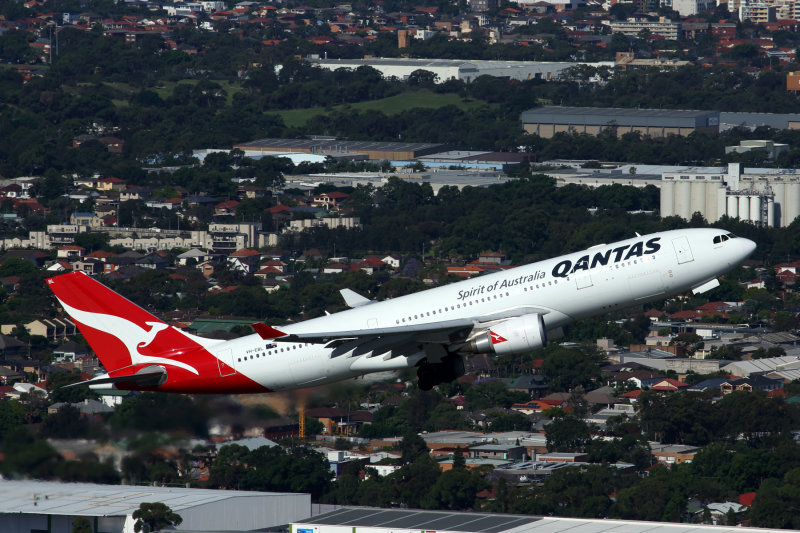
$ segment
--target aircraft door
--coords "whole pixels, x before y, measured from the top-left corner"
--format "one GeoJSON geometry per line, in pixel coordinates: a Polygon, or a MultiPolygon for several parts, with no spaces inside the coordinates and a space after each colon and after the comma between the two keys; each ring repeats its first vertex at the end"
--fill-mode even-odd
{"type": "Polygon", "coordinates": [[[672,243],[675,251],[678,263],[681,264],[694,261],[694,260],[687,236],[673,239],[672,243]]]}
{"type": "Polygon", "coordinates": [[[220,375],[222,377],[230,376],[236,373],[233,354],[231,349],[226,349],[217,354],[217,358],[220,375]]]}

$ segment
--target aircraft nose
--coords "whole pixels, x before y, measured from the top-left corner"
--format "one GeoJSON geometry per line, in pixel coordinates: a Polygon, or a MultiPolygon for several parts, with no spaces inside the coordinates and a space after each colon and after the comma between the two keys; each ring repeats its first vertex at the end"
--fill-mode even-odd
{"type": "Polygon", "coordinates": [[[756,251],[756,243],[752,241],[749,239],[743,239],[744,241],[744,247],[745,257],[749,257],[752,253],[756,251]]]}
{"type": "Polygon", "coordinates": [[[738,239],[741,250],[741,257],[740,261],[745,259],[751,255],[755,250],[757,246],[755,242],[751,240],[743,238],[738,239]]]}

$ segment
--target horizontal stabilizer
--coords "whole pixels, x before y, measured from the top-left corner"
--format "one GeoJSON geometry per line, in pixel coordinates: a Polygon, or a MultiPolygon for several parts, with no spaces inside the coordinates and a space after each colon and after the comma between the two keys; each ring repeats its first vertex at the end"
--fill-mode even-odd
{"type": "Polygon", "coordinates": [[[345,301],[346,305],[351,308],[354,308],[369,304],[376,303],[374,301],[362,296],[354,291],[346,288],[339,291],[345,301]]]}
{"type": "Polygon", "coordinates": [[[275,339],[281,337],[285,337],[287,333],[284,333],[263,323],[255,323],[250,326],[256,331],[262,339],[275,339]]]}
{"type": "Polygon", "coordinates": [[[99,377],[76,383],[66,385],[62,388],[67,388],[85,385],[93,386],[98,385],[112,385],[123,384],[141,387],[156,387],[164,383],[167,378],[167,372],[165,368],[157,365],[150,365],[133,374],[118,376],[99,377]]]}

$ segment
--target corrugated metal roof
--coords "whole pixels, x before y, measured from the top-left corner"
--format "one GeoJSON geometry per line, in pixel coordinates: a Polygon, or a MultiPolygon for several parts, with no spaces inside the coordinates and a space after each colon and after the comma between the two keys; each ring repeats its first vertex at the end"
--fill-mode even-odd
{"type": "Polygon", "coordinates": [[[333,512],[318,516],[304,523],[323,525],[350,525],[358,527],[383,527],[397,529],[413,529],[417,530],[458,531],[473,533],[506,531],[524,524],[541,520],[533,516],[505,515],[484,513],[462,513],[433,511],[354,508],[344,508],[333,512]]]}
{"type": "Polygon", "coordinates": [[[760,374],[778,370],[790,365],[799,362],[797,357],[783,356],[785,357],[768,358],[733,362],[719,369],[724,372],[728,372],[738,376],[748,376],[752,374],[760,374]]]}
{"type": "Polygon", "coordinates": [[[757,528],[712,526],[699,524],[649,522],[597,519],[582,519],[501,514],[358,508],[344,508],[294,523],[293,528],[296,532],[299,528],[318,526],[320,531],[324,531],[324,525],[382,528],[389,530],[405,529],[410,530],[434,530],[438,532],[495,533],[650,533],[700,533],[705,531],[717,533],[732,533],[755,532],[764,533],[781,531],[757,528]]]}
{"type": "Polygon", "coordinates": [[[77,516],[126,516],[132,514],[144,502],[163,502],[175,512],[206,504],[228,500],[232,498],[295,497],[295,494],[240,491],[220,491],[216,490],[162,487],[150,487],[119,485],[102,485],[83,483],[62,483],[38,481],[17,481],[1,480],[0,485],[0,514],[9,513],[47,514],[77,516]]]}
{"type": "Polygon", "coordinates": [[[521,115],[521,123],[548,123],[604,126],[614,124],[621,126],[683,127],[705,127],[709,118],[715,118],[719,116],[719,112],[713,111],[671,109],[602,108],[592,107],[544,106],[524,111],[521,115]]]}
{"type": "Polygon", "coordinates": [[[340,152],[345,153],[349,152],[378,151],[392,151],[397,152],[427,150],[434,148],[444,151],[447,145],[436,143],[418,143],[338,140],[325,139],[321,140],[273,138],[265,138],[237,144],[239,148],[257,148],[261,147],[273,149],[304,149],[328,152],[340,152]]]}

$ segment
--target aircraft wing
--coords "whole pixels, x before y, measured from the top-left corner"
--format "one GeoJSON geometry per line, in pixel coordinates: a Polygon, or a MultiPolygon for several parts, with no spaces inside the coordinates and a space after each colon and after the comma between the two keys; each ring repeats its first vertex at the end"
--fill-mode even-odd
{"type": "Polygon", "coordinates": [[[322,331],[300,331],[287,333],[262,323],[252,324],[253,329],[265,340],[269,339],[278,342],[294,342],[325,343],[339,339],[364,339],[393,336],[409,337],[420,342],[431,342],[448,341],[445,337],[463,330],[467,333],[473,328],[482,324],[534,313],[543,315],[549,313],[549,309],[525,306],[468,318],[375,328],[363,328],[352,330],[322,331]]]}

